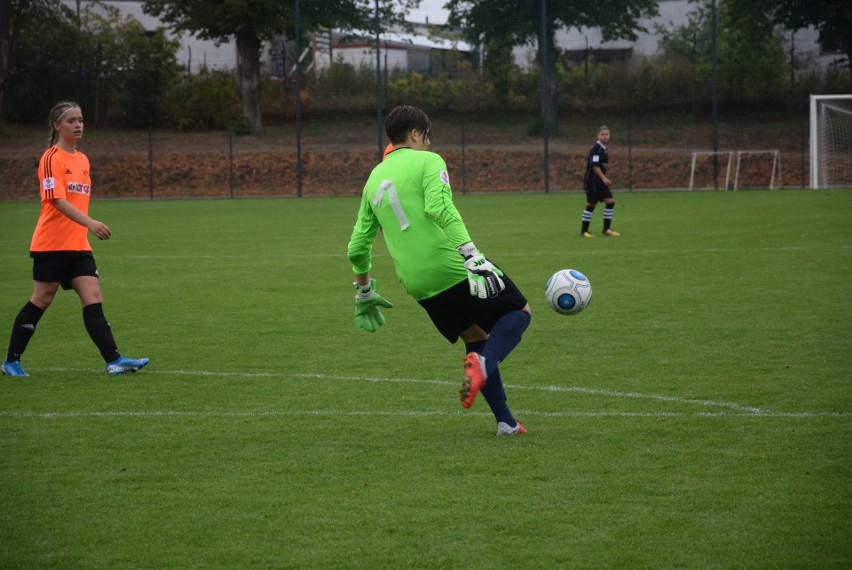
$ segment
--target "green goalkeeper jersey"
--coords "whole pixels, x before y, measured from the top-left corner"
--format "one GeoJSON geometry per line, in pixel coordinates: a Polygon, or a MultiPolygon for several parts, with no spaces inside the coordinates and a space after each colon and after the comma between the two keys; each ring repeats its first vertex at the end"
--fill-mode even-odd
{"type": "Polygon", "coordinates": [[[452,194],[445,161],[436,153],[401,148],[390,153],[386,159],[374,168],[363,190],[358,216],[348,247],[348,255],[356,274],[366,274],[372,267],[371,256],[372,246],[378,232],[381,228],[398,277],[408,293],[416,300],[429,298],[467,279],[464,261],[456,248],[471,240],[463,221],[452,200],[452,194]]]}

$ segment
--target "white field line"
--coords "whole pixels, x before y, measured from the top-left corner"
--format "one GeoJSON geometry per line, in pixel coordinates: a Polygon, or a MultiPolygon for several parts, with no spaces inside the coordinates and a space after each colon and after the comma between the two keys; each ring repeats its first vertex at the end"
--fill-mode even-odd
{"type": "MultiPolygon", "coordinates": [[[[255,255],[249,253],[241,254],[199,254],[145,255],[120,255],[115,258],[138,260],[154,259],[159,260],[213,259],[243,259],[296,258],[301,259],[306,258],[343,259],[347,258],[345,252],[311,253],[295,253],[291,254],[277,252],[269,254],[255,255]]],[[[694,249],[650,249],[606,251],[579,251],[571,252],[575,256],[624,255],[674,255],[681,254],[688,255],[727,252],[726,248],[698,248],[694,249]]],[[[747,248],[742,251],[765,251],[774,252],[826,250],[831,249],[843,250],[852,249],[852,244],[832,246],[787,246],[747,248]]],[[[534,252],[505,252],[499,253],[499,257],[550,257],[556,252],[545,249],[541,249],[534,252]]],[[[21,259],[21,255],[16,253],[0,253],[0,258],[21,259]]],[[[107,252],[101,252],[98,257],[106,259],[112,256],[107,252]]],[[[374,258],[389,256],[383,252],[377,252],[373,254],[374,258]]]]}
{"type": "MultiPolygon", "coordinates": [[[[793,418],[824,417],[851,417],[852,412],[779,412],[727,402],[702,399],[690,399],[664,395],[594,389],[575,386],[525,386],[506,384],[508,389],[572,393],[611,397],[618,399],[642,399],[691,405],[707,408],[725,408],[731,411],[681,413],[677,412],[544,412],[532,410],[517,410],[518,415],[552,417],[719,417],[728,416],[751,417],[789,417],[793,418]]],[[[0,417],[154,417],[163,416],[218,417],[266,417],[346,415],[417,417],[432,416],[490,415],[484,412],[416,411],[393,412],[371,411],[262,411],[228,412],[207,411],[203,412],[185,411],[39,412],[17,412],[0,410],[0,417]]],[[[388,378],[361,376],[340,376],[311,373],[273,373],[255,372],[171,371],[146,370],[143,374],[199,376],[210,377],[242,377],[247,378],[282,377],[329,380],[334,381],[360,381],[382,383],[402,383],[456,386],[455,382],[440,380],[425,380],[409,378],[388,378]]],[[[81,368],[42,368],[37,370],[64,372],[85,372],[102,373],[101,369],[81,368]]]]}
{"type": "MultiPolygon", "coordinates": [[[[0,411],[0,418],[30,418],[121,417],[205,417],[238,418],[328,416],[402,417],[460,417],[464,416],[491,417],[489,412],[453,412],[444,410],[430,411],[405,411],[399,412],[336,410],[292,410],[290,411],[247,411],[243,412],[193,411],[88,411],[54,412],[0,411]]],[[[852,417],[852,412],[800,412],[796,413],[768,412],[758,416],[746,413],[716,412],[679,413],[673,412],[543,412],[531,410],[515,410],[519,417],[591,418],[596,417],[631,418],[734,417],[749,418],[804,418],[827,417],[852,417]]]]}

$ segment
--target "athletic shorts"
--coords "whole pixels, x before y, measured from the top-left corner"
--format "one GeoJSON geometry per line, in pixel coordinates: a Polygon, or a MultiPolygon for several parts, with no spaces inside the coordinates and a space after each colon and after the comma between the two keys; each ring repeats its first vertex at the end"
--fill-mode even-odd
{"type": "Polygon", "coordinates": [[[471,295],[467,279],[447,290],[419,302],[429,315],[438,331],[451,343],[457,342],[460,333],[476,324],[489,333],[496,322],[504,315],[509,312],[522,309],[527,305],[527,300],[510,278],[504,274],[502,278],[505,288],[498,296],[490,299],[480,299],[471,295]]]}
{"type": "Polygon", "coordinates": [[[31,254],[33,258],[33,280],[41,282],[59,282],[64,290],[72,289],[71,280],[80,276],[88,276],[99,277],[98,272],[93,255],[88,252],[74,252],[74,255],[43,253],[31,254]]]}
{"type": "Polygon", "coordinates": [[[602,183],[596,185],[594,189],[590,190],[586,189],[587,202],[591,204],[595,204],[599,202],[603,202],[607,199],[612,199],[613,195],[610,187],[602,183]]]}

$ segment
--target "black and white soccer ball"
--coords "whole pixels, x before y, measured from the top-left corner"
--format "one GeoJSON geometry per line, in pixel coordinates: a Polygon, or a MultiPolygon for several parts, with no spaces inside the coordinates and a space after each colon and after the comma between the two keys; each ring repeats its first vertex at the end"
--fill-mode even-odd
{"type": "Polygon", "coordinates": [[[587,277],[581,272],[575,269],[563,269],[552,275],[546,284],[546,299],[551,308],[558,313],[565,315],[574,315],[584,310],[588,305],[592,297],[592,287],[587,277]]]}

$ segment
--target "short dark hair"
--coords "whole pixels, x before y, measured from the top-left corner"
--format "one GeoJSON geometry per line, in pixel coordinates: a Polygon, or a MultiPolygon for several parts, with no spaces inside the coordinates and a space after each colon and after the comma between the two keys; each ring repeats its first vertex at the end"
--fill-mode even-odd
{"type": "Polygon", "coordinates": [[[431,138],[432,129],[430,120],[427,114],[419,108],[414,106],[404,105],[395,108],[387,115],[385,122],[385,130],[388,137],[393,144],[399,144],[405,141],[407,135],[412,129],[416,129],[422,133],[428,138],[431,138]]]}

